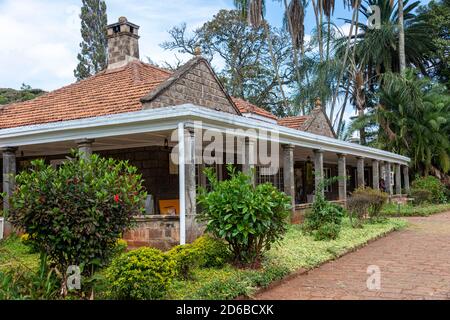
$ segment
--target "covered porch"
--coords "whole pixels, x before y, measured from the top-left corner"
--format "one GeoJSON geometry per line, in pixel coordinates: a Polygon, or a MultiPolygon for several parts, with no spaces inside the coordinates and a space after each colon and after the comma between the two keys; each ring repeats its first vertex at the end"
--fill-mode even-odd
{"type": "Polygon", "coordinates": [[[195,221],[196,209],[196,188],[200,185],[207,187],[208,183],[203,173],[204,166],[213,167],[220,179],[227,179],[226,164],[231,162],[240,170],[252,174],[255,184],[270,182],[293,198],[292,222],[300,222],[304,211],[309,208],[317,192],[322,192],[327,199],[344,203],[349,193],[357,187],[365,185],[378,189],[383,178],[391,195],[400,195],[409,191],[408,158],[391,153],[268,123],[192,105],[181,106],[141,111],[124,114],[0,130],[0,143],[2,162],[2,189],[6,194],[4,205],[5,213],[9,208],[7,200],[14,188],[15,175],[29,166],[32,159],[43,158],[51,165],[57,166],[66,159],[72,149],[78,149],[86,155],[93,153],[121,160],[127,160],[139,169],[149,196],[145,204],[146,216],[136,217],[139,227],[125,235],[131,246],[149,245],[165,249],[179,243],[191,242],[203,232],[202,226],[195,221]],[[343,177],[334,183],[319,189],[319,180],[336,176],[343,177]],[[262,153],[276,160],[275,170],[265,170],[272,165],[260,157],[262,153]],[[215,142],[215,148],[210,147],[215,142]]]}

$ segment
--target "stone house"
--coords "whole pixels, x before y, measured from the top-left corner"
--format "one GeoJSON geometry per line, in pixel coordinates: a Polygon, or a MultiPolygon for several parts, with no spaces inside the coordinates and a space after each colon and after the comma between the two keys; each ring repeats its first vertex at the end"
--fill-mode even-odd
{"type": "Polygon", "coordinates": [[[348,193],[358,186],[367,185],[378,189],[380,178],[385,178],[391,194],[401,195],[402,189],[409,190],[408,164],[410,159],[400,155],[343,141],[337,140],[319,101],[310,115],[279,119],[269,112],[244,100],[230,97],[207,61],[199,54],[173,73],[139,61],[139,27],[122,16],[118,22],[108,26],[109,64],[107,69],[89,78],[64,87],[32,100],[0,107],[0,139],[2,178],[2,191],[7,192],[3,210],[8,211],[8,198],[14,188],[14,176],[18,171],[26,169],[33,158],[44,158],[48,163],[57,165],[65,159],[70,149],[79,148],[86,156],[94,152],[107,157],[129,160],[142,173],[147,191],[151,195],[146,204],[147,216],[137,217],[138,228],[128,233],[127,238],[132,246],[151,245],[164,248],[194,240],[202,231],[196,220],[196,185],[208,185],[202,169],[206,166],[213,167],[221,179],[226,179],[225,163],[234,163],[243,171],[255,174],[254,183],[270,182],[291,196],[293,200],[292,222],[298,221],[300,212],[309,206],[316,192],[323,192],[329,200],[344,202],[348,193]],[[208,132],[226,133],[234,142],[222,141],[223,149],[214,152],[214,161],[205,164],[196,154],[208,151],[208,145],[203,139],[208,132]],[[271,154],[275,156],[280,168],[268,174],[267,164],[252,156],[262,148],[262,142],[271,143],[271,154]],[[319,179],[334,176],[346,177],[322,190],[317,188],[319,179]],[[243,141],[242,148],[235,148],[234,138],[243,141]],[[178,166],[173,160],[173,148],[177,148],[178,166]]]}

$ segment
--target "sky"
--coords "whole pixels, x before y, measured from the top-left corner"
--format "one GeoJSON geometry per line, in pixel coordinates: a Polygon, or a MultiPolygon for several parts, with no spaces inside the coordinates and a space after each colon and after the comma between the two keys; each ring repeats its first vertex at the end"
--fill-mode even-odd
{"type": "MultiPolygon", "coordinates": [[[[76,58],[81,40],[79,14],[82,0],[0,0],[0,35],[2,40],[0,50],[0,88],[20,88],[22,83],[49,91],[74,82],[73,71],[78,63],[76,58]]],[[[185,22],[191,31],[211,19],[220,9],[233,9],[233,0],[171,0],[167,1],[155,0],[107,0],[108,23],[116,22],[119,16],[126,16],[130,22],[140,25],[140,49],[141,59],[148,57],[158,64],[164,61],[175,62],[174,52],[164,50],[158,45],[170,39],[167,31],[172,27],[185,22]]],[[[272,25],[281,26],[283,10],[282,2],[268,1],[267,18],[272,25]]],[[[305,22],[306,34],[310,33],[315,24],[312,6],[308,6],[305,22]]],[[[336,1],[335,18],[350,17],[351,13],[343,8],[342,1],[336,1]]],[[[342,20],[335,19],[336,24],[346,29],[342,20]]],[[[182,59],[187,57],[177,54],[182,59]]],[[[422,0],[424,4],[428,0],[422,0]]]]}

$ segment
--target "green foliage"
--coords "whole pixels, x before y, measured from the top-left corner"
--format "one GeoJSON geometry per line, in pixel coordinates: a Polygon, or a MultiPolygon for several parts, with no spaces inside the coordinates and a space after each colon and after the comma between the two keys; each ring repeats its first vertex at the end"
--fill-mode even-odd
{"type": "Polygon", "coordinates": [[[47,300],[57,298],[59,289],[59,280],[54,270],[48,268],[46,256],[41,256],[41,261],[37,272],[24,267],[15,268],[4,271],[0,271],[0,300],[47,300]]]}
{"type": "Polygon", "coordinates": [[[23,84],[21,90],[17,90],[6,88],[0,88],[0,105],[3,105],[17,102],[21,102],[33,99],[45,93],[45,91],[38,89],[33,89],[30,87],[23,84]]]}
{"type": "MultiPolygon", "coordinates": [[[[303,226],[304,230],[315,234],[316,239],[320,240],[329,239],[333,239],[338,236],[342,219],[345,214],[345,209],[338,205],[327,201],[322,193],[318,192],[315,196],[312,210],[305,215],[305,220],[303,226]]],[[[323,180],[319,189],[322,189],[324,185],[333,182],[339,178],[331,178],[333,179],[323,180]]]]}
{"type": "Polygon", "coordinates": [[[380,106],[377,110],[376,115],[381,128],[378,135],[380,146],[384,149],[411,157],[412,168],[421,175],[436,174],[442,175],[450,171],[450,95],[445,87],[432,82],[428,78],[419,76],[415,70],[408,70],[402,75],[387,73],[383,76],[383,84],[379,93],[380,106]]]}
{"type": "Polygon", "coordinates": [[[230,252],[227,245],[224,241],[214,238],[208,235],[204,235],[194,241],[192,245],[198,250],[199,254],[202,258],[202,267],[222,267],[230,258],[230,252]]]}
{"type": "Polygon", "coordinates": [[[390,216],[428,216],[432,214],[440,213],[445,212],[450,210],[450,204],[430,204],[410,205],[411,204],[405,205],[401,205],[390,203],[392,204],[386,204],[383,208],[383,214],[390,216]]]}
{"type": "Polygon", "coordinates": [[[431,203],[433,198],[432,193],[430,190],[417,188],[411,188],[411,197],[415,200],[413,200],[415,204],[420,204],[431,203]]]}
{"type": "Polygon", "coordinates": [[[212,191],[208,192],[202,187],[199,191],[198,200],[201,210],[199,214],[199,220],[206,222],[206,230],[216,237],[227,242],[233,255],[235,263],[250,266],[258,266],[264,254],[271,246],[282,238],[287,229],[290,205],[289,197],[279,191],[271,184],[262,184],[255,187],[250,184],[250,177],[241,172],[236,172],[230,164],[227,168],[231,179],[220,182],[211,170],[204,170],[212,186],[212,191]]]}
{"type": "Polygon", "coordinates": [[[106,276],[110,283],[110,297],[117,299],[136,300],[161,299],[165,297],[168,287],[171,283],[176,275],[176,262],[171,256],[153,248],[146,247],[128,252],[114,259],[106,272],[106,276]]]}
{"type": "Polygon", "coordinates": [[[82,0],[81,15],[80,13],[81,23],[81,35],[83,40],[80,44],[81,51],[77,56],[79,62],[74,72],[75,77],[79,80],[87,78],[105,69],[107,65],[107,10],[105,1],[101,0],[82,0]]]}
{"type": "Polygon", "coordinates": [[[166,253],[176,262],[176,274],[180,277],[185,280],[190,278],[192,269],[201,265],[202,265],[202,260],[203,258],[196,247],[191,244],[182,245],[176,246],[166,253]]]}
{"type": "Polygon", "coordinates": [[[336,239],[339,235],[341,227],[340,224],[332,223],[325,223],[320,226],[314,234],[314,238],[316,241],[327,240],[336,239]]]}
{"type": "Polygon", "coordinates": [[[137,169],[122,161],[108,160],[93,154],[89,161],[81,159],[79,154],[67,161],[57,169],[45,164],[43,160],[34,160],[30,170],[21,172],[16,178],[17,187],[11,199],[10,220],[15,227],[31,235],[28,240],[37,248],[48,255],[49,259],[63,275],[69,265],[78,265],[88,275],[92,275],[97,268],[105,265],[113,254],[116,247],[117,240],[126,229],[131,226],[133,216],[142,210],[141,205],[146,196],[141,184],[141,176],[137,174],[137,169]]]}
{"type": "Polygon", "coordinates": [[[431,176],[421,177],[416,176],[415,180],[412,183],[412,189],[417,189],[428,190],[431,194],[431,201],[434,203],[444,203],[447,201],[446,196],[446,188],[444,184],[440,180],[435,177],[431,176]]]}

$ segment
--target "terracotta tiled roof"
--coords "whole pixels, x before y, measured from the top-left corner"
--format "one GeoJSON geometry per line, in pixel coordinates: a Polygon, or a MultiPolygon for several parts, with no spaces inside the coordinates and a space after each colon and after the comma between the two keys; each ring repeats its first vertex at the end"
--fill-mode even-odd
{"type": "Polygon", "coordinates": [[[102,71],[98,74],[89,78],[51,92],[32,100],[20,103],[16,103],[0,107],[0,129],[29,125],[71,120],[114,114],[136,111],[143,109],[140,99],[169,77],[171,72],[138,61],[134,61],[121,68],[102,71]]]}
{"type": "Polygon", "coordinates": [[[257,106],[252,104],[249,102],[240,98],[231,97],[233,98],[232,99],[235,104],[238,108],[241,113],[252,113],[275,120],[277,120],[277,117],[268,111],[257,106]]]}
{"type": "Polygon", "coordinates": [[[294,129],[301,130],[302,125],[311,117],[309,116],[293,116],[291,117],[279,118],[278,120],[278,124],[282,126],[288,127],[294,129]]]}

